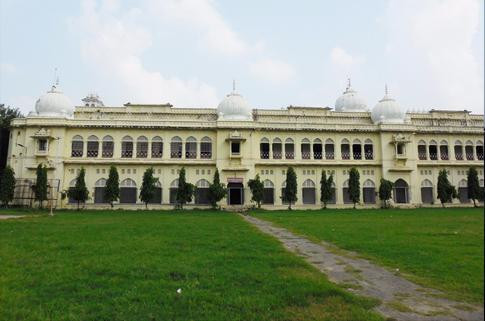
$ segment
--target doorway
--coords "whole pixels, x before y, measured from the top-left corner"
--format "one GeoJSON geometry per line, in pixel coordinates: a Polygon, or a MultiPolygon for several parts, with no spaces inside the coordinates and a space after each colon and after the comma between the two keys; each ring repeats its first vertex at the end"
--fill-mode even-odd
{"type": "Polygon", "coordinates": [[[231,205],[242,205],[244,202],[244,188],[242,183],[228,183],[228,204],[231,205]]]}

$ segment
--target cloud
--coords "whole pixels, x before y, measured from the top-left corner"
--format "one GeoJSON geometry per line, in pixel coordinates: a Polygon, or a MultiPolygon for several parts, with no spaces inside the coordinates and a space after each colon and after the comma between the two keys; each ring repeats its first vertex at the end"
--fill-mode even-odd
{"type": "Polygon", "coordinates": [[[425,105],[436,108],[471,109],[476,112],[483,113],[483,66],[482,57],[477,57],[474,50],[474,42],[484,39],[476,39],[480,29],[480,4],[478,0],[430,0],[426,1],[416,0],[404,1],[391,0],[387,12],[386,27],[388,31],[388,40],[386,46],[389,77],[393,77],[399,85],[399,90],[404,97],[408,96],[406,103],[416,106],[425,105]]]}
{"type": "Polygon", "coordinates": [[[177,106],[198,106],[202,107],[213,106],[219,102],[214,88],[202,82],[195,78],[186,80],[164,77],[159,71],[147,69],[143,64],[142,54],[152,46],[152,33],[141,25],[140,21],[143,17],[143,11],[137,7],[121,12],[119,2],[114,0],[104,1],[100,7],[96,1],[86,0],[82,4],[82,13],[73,23],[80,35],[81,43],[81,51],[83,58],[90,66],[119,84],[124,95],[128,95],[134,101],[144,103],[155,103],[170,102],[177,106]]]}
{"type": "Polygon", "coordinates": [[[334,66],[339,67],[345,69],[350,69],[355,65],[356,65],[360,64],[364,62],[364,58],[359,56],[353,56],[347,52],[347,51],[342,48],[337,46],[337,47],[332,48],[332,49],[330,53],[330,58],[331,62],[334,66]]]}
{"type": "Polygon", "coordinates": [[[251,74],[256,77],[276,84],[280,84],[289,81],[295,74],[293,67],[289,64],[282,61],[270,59],[262,59],[249,64],[249,69],[251,74]]]}

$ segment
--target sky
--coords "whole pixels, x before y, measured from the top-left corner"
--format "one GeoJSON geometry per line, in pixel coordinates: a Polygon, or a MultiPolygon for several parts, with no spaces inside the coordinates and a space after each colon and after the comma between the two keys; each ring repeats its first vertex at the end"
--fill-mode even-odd
{"type": "Polygon", "coordinates": [[[25,113],[33,110],[37,98],[48,90],[58,75],[61,89],[75,105],[81,105],[81,99],[90,93],[97,93],[107,106],[120,106],[126,102],[158,104],[169,102],[176,107],[215,107],[232,89],[232,82],[236,80],[236,88],[254,108],[283,108],[289,106],[334,106],[336,100],[345,89],[348,79],[371,108],[383,97],[386,83],[391,96],[407,111],[423,111],[431,109],[469,110],[483,115],[484,103],[484,9],[482,0],[342,0],[306,0],[302,1],[266,0],[225,1],[221,0],[42,0],[0,0],[0,102],[18,108],[25,113]]]}

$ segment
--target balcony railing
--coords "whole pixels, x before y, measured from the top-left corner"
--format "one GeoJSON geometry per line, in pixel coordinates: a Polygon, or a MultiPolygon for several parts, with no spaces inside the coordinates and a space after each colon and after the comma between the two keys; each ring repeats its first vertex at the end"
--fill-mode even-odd
{"type": "Polygon", "coordinates": [[[182,152],[180,151],[171,151],[171,158],[182,158],[182,152]]]}
{"type": "Polygon", "coordinates": [[[282,157],[282,152],[274,151],[273,154],[273,159],[281,159],[282,157]]]}
{"type": "Polygon", "coordinates": [[[81,150],[72,150],[71,157],[82,157],[83,153],[83,151],[81,150]]]}
{"type": "Polygon", "coordinates": [[[206,159],[211,159],[212,156],[212,152],[201,152],[200,155],[201,158],[206,159]]]}
{"type": "Polygon", "coordinates": [[[360,160],[362,156],[361,153],[353,153],[353,158],[359,160],[360,160]]]}
{"type": "Polygon", "coordinates": [[[266,152],[260,151],[260,158],[263,159],[269,159],[269,152],[266,152]]]}
{"type": "Polygon", "coordinates": [[[325,152],[325,158],[328,159],[334,159],[335,155],[334,156],[334,152],[325,152]]]}
{"type": "Polygon", "coordinates": [[[88,150],[87,153],[87,157],[98,157],[98,150],[88,150]]]}
{"type": "Polygon", "coordinates": [[[481,153],[477,154],[477,159],[480,160],[484,160],[484,154],[479,154],[481,153]]]}
{"type": "Polygon", "coordinates": [[[427,160],[427,154],[425,153],[418,153],[418,156],[419,160],[427,160]]]}
{"type": "Polygon", "coordinates": [[[466,159],[469,160],[474,160],[474,154],[472,153],[466,153],[466,159]]]}
{"type": "Polygon", "coordinates": [[[132,158],[133,155],[133,151],[131,150],[126,150],[121,152],[121,157],[124,158],[132,158]]]}
{"type": "Polygon", "coordinates": [[[456,153],[455,156],[456,160],[463,160],[463,154],[461,153],[456,153]]]}
{"type": "Polygon", "coordinates": [[[368,160],[373,160],[373,152],[366,152],[365,155],[365,159],[368,160]]]}
{"type": "Polygon", "coordinates": [[[302,152],[302,159],[310,159],[311,157],[311,153],[309,152],[302,152]]]}
{"type": "Polygon", "coordinates": [[[285,158],[288,159],[294,159],[294,152],[285,152],[285,158]]]}
{"type": "Polygon", "coordinates": [[[102,153],[102,157],[107,158],[112,158],[113,156],[113,150],[103,150],[102,153]]]}
{"type": "Polygon", "coordinates": [[[314,152],[313,155],[314,159],[322,159],[322,153],[320,152],[314,152]]]}
{"type": "Polygon", "coordinates": [[[152,150],[152,158],[162,158],[163,154],[162,151],[158,151],[152,150]]]}
{"type": "Polygon", "coordinates": [[[437,153],[430,153],[429,155],[431,160],[437,160],[438,158],[438,157],[437,153]]]}
{"type": "Polygon", "coordinates": [[[449,158],[448,154],[442,154],[440,155],[441,159],[442,160],[449,160],[449,158]]]}
{"type": "Polygon", "coordinates": [[[195,151],[186,151],[185,155],[186,159],[193,159],[197,158],[197,152],[195,151]]]}
{"type": "Polygon", "coordinates": [[[341,153],[342,159],[346,160],[350,159],[350,153],[348,152],[343,152],[341,153]]]}
{"type": "Polygon", "coordinates": [[[137,151],[137,158],[147,158],[148,153],[146,152],[148,151],[143,150],[141,151],[137,151]]]}

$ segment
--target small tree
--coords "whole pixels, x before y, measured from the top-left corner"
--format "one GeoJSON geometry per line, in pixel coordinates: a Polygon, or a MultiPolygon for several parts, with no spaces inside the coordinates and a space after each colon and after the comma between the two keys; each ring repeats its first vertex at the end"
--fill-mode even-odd
{"type": "Polygon", "coordinates": [[[353,204],[354,210],[356,207],[356,202],[357,204],[360,200],[360,175],[357,169],[355,168],[351,168],[349,172],[349,186],[348,191],[350,200],[354,203],[353,204]]]}
{"type": "Polygon", "coordinates": [[[213,182],[209,187],[209,201],[211,205],[214,210],[217,206],[217,203],[225,197],[227,193],[227,188],[226,190],[225,185],[220,183],[220,179],[218,170],[216,167],[216,170],[214,174],[213,182]]]}
{"type": "Polygon", "coordinates": [[[154,172],[153,168],[148,168],[144,173],[142,185],[139,198],[140,198],[140,200],[144,202],[147,209],[147,207],[148,203],[152,201],[155,195],[156,189],[155,183],[157,182],[157,179],[153,177],[154,172]]]}
{"type": "Polygon", "coordinates": [[[260,209],[263,198],[264,187],[263,182],[261,182],[259,174],[257,174],[255,178],[248,181],[248,185],[251,191],[252,195],[251,201],[254,201],[257,205],[260,209]]]}
{"type": "Polygon", "coordinates": [[[119,176],[116,167],[112,165],[110,167],[108,179],[106,183],[105,194],[105,199],[111,206],[112,209],[113,207],[113,202],[117,201],[119,198],[119,176]]]}
{"type": "Polygon", "coordinates": [[[469,199],[472,199],[475,207],[477,207],[476,200],[480,200],[481,199],[480,192],[480,188],[477,170],[475,168],[471,167],[468,171],[467,178],[467,187],[468,195],[469,199]]]}
{"type": "Polygon", "coordinates": [[[85,203],[88,198],[89,194],[89,192],[86,186],[85,181],[85,169],[81,168],[80,172],[76,179],[76,182],[74,187],[69,189],[68,192],[68,197],[76,201],[77,203],[77,210],[81,209],[80,208],[80,203],[85,203]]]}
{"type": "Polygon", "coordinates": [[[35,201],[36,199],[39,203],[39,208],[43,208],[43,201],[47,200],[47,194],[48,190],[47,181],[47,169],[43,164],[39,164],[37,167],[36,174],[36,183],[33,187],[35,196],[35,201]]]}
{"type": "Polygon", "coordinates": [[[393,184],[392,182],[383,178],[381,178],[380,182],[379,193],[379,197],[383,202],[383,207],[386,208],[388,207],[388,200],[390,200],[392,196],[392,192],[393,184]]]}
{"type": "Polygon", "coordinates": [[[289,204],[288,209],[291,210],[291,205],[297,201],[297,176],[293,168],[289,167],[286,173],[286,187],[282,196],[283,201],[288,203],[289,204]]]}
{"type": "Polygon", "coordinates": [[[447,171],[444,169],[439,171],[438,182],[437,187],[438,197],[441,201],[442,207],[445,207],[444,203],[449,202],[451,202],[453,198],[457,197],[455,188],[449,181],[447,175],[447,171]]]}
{"type": "Polygon", "coordinates": [[[324,169],[322,172],[320,184],[321,186],[321,195],[320,199],[324,206],[323,208],[326,209],[328,201],[330,201],[332,197],[332,189],[333,177],[331,174],[327,179],[326,175],[326,171],[324,169]]]}
{"type": "Polygon", "coordinates": [[[0,185],[0,201],[6,206],[4,207],[8,207],[8,203],[12,201],[14,196],[15,184],[15,174],[13,170],[10,166],[7,166],[3,171],[0,180],[1,184],[0,185]]]}
{"type": "Polygon", "coordinates": [[[181,168],[180,172],[178,180],[179,180],[179,185],[177,190],[176,199],[177,200],[176,207],[183,209],[183,206],[187,203],[192,201],[192,197],[194,193],[194,185],[186,182],[185,168],[181,168]]]}

